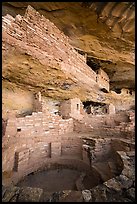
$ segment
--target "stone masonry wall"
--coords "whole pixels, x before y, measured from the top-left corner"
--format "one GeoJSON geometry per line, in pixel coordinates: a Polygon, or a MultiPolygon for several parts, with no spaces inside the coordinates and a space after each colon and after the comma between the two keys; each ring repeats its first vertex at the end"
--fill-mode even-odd
{"type": "Polygon", "coordinates": [[[58,148],[61,148],[61,135],[67,133],[72,132],[73,130],[73,119],[68,119],[64,120],[58,115],[52,115],[47,112],[48,113],[37,112],[39,113],[33,112],[32,115],[20,118],[9,118],[7,122],[7,125],[5,135],[3,139],[3,161],[2,168],[3,166],[3,171],[7,170],[11,170],[13,169],[15,164],[14,163],[16,159],[14,158],[15,154],[15,152],[17,156],[21,150],[21,152],[23,151],[28,152],[27,148],[29,148],[29,151],[35,152],[33,160],[34,159],[38,156],[35,154],[41,154],[43,147],[44,155],[48,154],[49,156],[48,150],[46,154],[46,146],[44,145],[48,145],[52,150],[51,152],[52,156],[56,154],[59,151],[58,148]],[[35,150],[38,149],[37,151],[35,150]]]}
{"type": "Polygon", "coordinates": [[[74,131],[79,132],[92,132],[94,136],[95,135],[100,136],[106,135],[104,136],[110,136],[117,135],[122,137],[131,137],[131,139],[134,135],[135,122],[134,121],[134,112],[132,111],[126,112],[120,112],[115,114],[97,115],[96,116],[92,115],[89,114],[88,117],[85,117],[81,120],[74,120],[74,131]]]}
{"type": "Polygon", "coordinates": [[[79,120],[83,118],[84,112],[82,103],[79,98],[72,98],[74,99],[70,99],[66,101],[63,101],[60,105],[60,114],[65,118],[70,118],[70,117],[79,119],[79,120]]]}
{"type": "Polygon", "coordinates": [[[115,114],[115,107],[111,102],[108,106],[108,113],[111,114],[115,114]]]}
{"type": "Polygon", "coordinates": [[[62,137],[61,146],[61,152],[62,156],[66,156],[68,157],[72,156],[73,160],[74,158],[81,159],[82,159],[82,146],[83,142],[82,142],[81,138],[76,137],[74,132],[71,137],[69,134],[69,136],[65,135],[62,137]]]}
{"type": "Polygon", "coordinates": [[[96,72],[98,73],[97,76],[97,82],[101,88],[105,88],[109,93],[109,78],[107,74],[101,69],[100,69],[96,72]]]}
{"type": "Polygon", "coordinates": [[[70,100],[65,101],[61,102],[59,109],[59,111],[60,115],[61,115],[65,118],[69,118],[70,117],[71,109],[71,104],[70,100]]]}
{"type": "Polygon", "coordinates": [[[42,16],[31,7],[29,5],[23,18],[18,14],[14,20],[10,15],[3,17],[3,25],[2,23],[3,31],[3,43],[7,41],[8,37],[8,43],[16,47],[16,46],[21,47],[22,51],[26,52],[33,57],[38,58],[42,65],[43,64],[52,67],[60,67],[63,72],[67,74],[72,76],[74,81],[78,81],[83,84],[86,84],[89,88],[90,84],[92,88],[95,83],[97,86],[96,79],[96,74],[83,60],[83,56],[77,53],[77,52],[69,43],[69,38],[62,33],[55,25],[43,16],[42,16]]]}
{"type": "Polygon", "coordinates": [[[103,157],[105,160],[106,155],[108,155],[110,153],[111,149],[111,140],[109,137],[108,139],[106,138],[101,139],[99,138],[96,139],[92,137],[92,140],[91,137],[89,138],[84,139],[83,150],[83,156],[84,160],[88,165],[89,163],[91,167],[94,163],[99,162],[103,160],[103,157]]]}

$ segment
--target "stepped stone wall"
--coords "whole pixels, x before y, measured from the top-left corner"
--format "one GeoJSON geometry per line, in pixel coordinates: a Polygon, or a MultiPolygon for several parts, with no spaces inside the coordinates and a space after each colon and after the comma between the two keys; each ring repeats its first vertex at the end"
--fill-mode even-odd
{"type": "Polygon", "coordinates": [[[83,61],[83,56],[77,52],[69,42],[69,38],[62,32],[51,22],[43,16],[42,16],[34,9],[29,5],[24,16],[16,15],[15,19],[9,15],[4,16],[2,22],[3,36],[2,34],[3,47],[3,51],[11,51],[8,47],[10,45],[19,51],[19,53],[25,53],[33,58],[38,59],[41,64],[51,68],[59,69],[64,72],[67,78],[71,78],[74,82],[79,84],[87,89],[93,90],[94,85],[99,92],[99,87],[103,87],[109,90],[109,83],[106,79],[107,74],[103,70],[99,71],[98,76],[86,63],[84,59],[83,61]],[[96,77],[98,77],[98,82],[96,81],[96,77]]]}
{"type": "Polygon", "coordinates": [[[101,88],[105,88],[109,93],[109,78],[107,74],[108,73],[104,73],[106,72],[104,71],[100,68],[97,72],[97,80],[96,78],[97,82],[101,88]]]}

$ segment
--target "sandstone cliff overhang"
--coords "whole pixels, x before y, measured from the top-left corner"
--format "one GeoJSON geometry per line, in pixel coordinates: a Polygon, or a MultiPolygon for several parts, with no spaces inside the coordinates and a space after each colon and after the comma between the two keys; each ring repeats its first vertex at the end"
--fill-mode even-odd
{"type": "Polygon", "coordinates": [[[38,89],[43,91],[47,96],[54,96],[58,95],[58,97],[63,98],[70,98],[75,94],[82,99],[86,98],[89,96],[93,98],[93,100],[98,100],[98,94],[101,93],[100,88],[101,80],[98,84],[96,80],[97,75],[86,63],[84,58],[71,46],[69,42],[69,38],[62,33],[55,25],[43,16],[42,16],[34,9],[29,5],[24,16],[17,15],[15,19],[9,15],[3,18],[3,33],[2,37],[3,59],[3,66],[2,73],[4,82],[6,81],[14,83],[17,86],[32,90],[38,89]]]}
{"type": "Polygon", "coordinates": [[[62,2],[60,5],[60,2],[3,2],[2,9],[3,16],[9,14],[14,17],[18,14],[24,15],[26,9],[29,4],[34,8],[41,14],[52,22],[66,35],[70,38],[70,43],[75,47],[88,55],[88,62],[93,68],[99,67],[103,69],[108,75],[110,79],[110,86],[111,90],[126,88],[135,89],[135,51],[135,2],[68,2],[62,2]]]}

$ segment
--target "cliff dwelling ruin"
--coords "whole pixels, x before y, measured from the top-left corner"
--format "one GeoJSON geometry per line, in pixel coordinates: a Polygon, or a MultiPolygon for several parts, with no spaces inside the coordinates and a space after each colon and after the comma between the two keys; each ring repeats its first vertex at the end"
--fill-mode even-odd
{"type": "Polygon", "coordinates": [[[134,2],[6,2],[2,2],[2,9],[2,202],[135,202],[135,61],[134,55],[135,43],[134,32],[135,6],[134,2]]]}

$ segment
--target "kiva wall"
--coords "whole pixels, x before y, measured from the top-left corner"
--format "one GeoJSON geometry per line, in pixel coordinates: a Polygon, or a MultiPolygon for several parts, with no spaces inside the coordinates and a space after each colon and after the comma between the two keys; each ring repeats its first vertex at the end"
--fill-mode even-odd
{"type": "MultiPolygon", "coordinates": [[[[55,147],[51,149],[56,149],[57,143],[58,143],[58,147],[60,146],[61,148],[61,142],[59,146],[59,142],[61,141],[61,137],[59,137],[63,134],[68,133],[73,131],[73,120],[72,118],[64,120],[58,115],[51,115],[47,113],[38,112],[38,113],[34,112],[31,116],[27,116],[22,118],[17,118],[13,117],[8,119],[5,134],[3,138],[3,164],[2,162],[3,171],[8,170],[12,170],[14,166],[14,154],[19,150],[17,149],[26,148],[30,148],[31,146],[34,148],[38,148],[38,141],[40,142],[40,146],[44,148],[45,149],[44,145],[48,145],[50,143],[55,147]],[[43,145],[41,145],[41,140],[43,141],[43,145]],[[14,147],[14,143],[15,141],[16,145],[14,147]],[[56,144],[52,144],[52,142],[56,143],[56,144]]],[[[55,154],[52,151],[52,155],[55,154]]]]}

